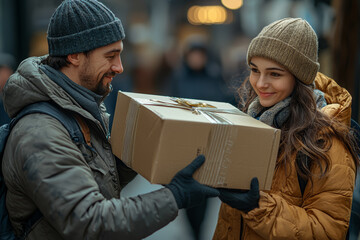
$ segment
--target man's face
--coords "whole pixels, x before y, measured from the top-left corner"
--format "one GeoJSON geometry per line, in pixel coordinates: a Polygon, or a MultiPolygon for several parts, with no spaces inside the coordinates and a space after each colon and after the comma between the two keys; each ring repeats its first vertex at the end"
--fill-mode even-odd
{"type": "Polygon", "coordinates": [[[123,49],[123,45],[122,41],[118,41],[109,45],[95,49],[91,51],[86,55],[85,54],[81,65],[79,73],[80,85],[90,90],[99,95],[106,97],[111,90],[111,82],[114,76],[119,73],[123,73],[123,69],[122,62],[120,56],[123,49]]]}

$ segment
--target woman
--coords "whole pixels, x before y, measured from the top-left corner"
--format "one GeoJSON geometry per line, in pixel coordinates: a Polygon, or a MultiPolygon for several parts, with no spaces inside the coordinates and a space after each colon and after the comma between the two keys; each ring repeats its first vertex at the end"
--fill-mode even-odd
{"type": "Polygon", "coordinates": [[[345,239],[349,223],[356,170],[359,161],[353,137],[349,129],[351,117],[351,97],[347,91],[336,84],[333,80],[318,72],[319,66],[317,59],[318,46],[316,34],[307,21],[297,18],[286,18],[267,25],[249,45],[247,59],[251,74],[239,92],[243,99],[242,108],[250,115],[274,127],[281,129],[281,139],[276,167],[270,191],[259,191],[256,177],[252,181],[250,191],[246,192],[221,189],[220,198],[223,202],[219,214],[219,218],[213,239],[345,239]]]}

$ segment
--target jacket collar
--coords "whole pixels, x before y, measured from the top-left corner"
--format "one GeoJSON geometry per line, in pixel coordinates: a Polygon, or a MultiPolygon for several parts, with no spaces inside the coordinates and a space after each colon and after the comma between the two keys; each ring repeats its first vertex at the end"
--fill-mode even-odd
{"type": "Polygon", "coordinates": [[[321,110],[325,113],[331,117],[335,117],[338,120],[350,126],[351,116],[351,106],[352,98],[349,92],[344,88],[338,85],[334,80],[319,72],[316,77],[315,82],[316,88],[323,92],[327,105],[321,110]]]}
{"type": "Polygon", "coordinates": [[[100,109],[100,105],[102,101],[102,96],[96,94],[88,89],[77,84],[70,79],[64,74],[60,71],[56,70],[48,65],[41,65],[40,68],[48,77],[67,92],[78,104],[92,115],[96,119],[101,123],[104,129],[106,129],[102,118],[100,109]]]}

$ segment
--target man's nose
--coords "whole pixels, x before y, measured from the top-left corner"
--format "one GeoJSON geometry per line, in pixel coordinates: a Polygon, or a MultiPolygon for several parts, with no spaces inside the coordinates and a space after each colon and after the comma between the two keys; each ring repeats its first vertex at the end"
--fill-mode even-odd
{"type": "Polygon", "coordinates": [[[116,58],[111,68],[111,70],[118,74],[122,73],[124,71],[122,63],[120,56],[117,58],[116,58]]]}

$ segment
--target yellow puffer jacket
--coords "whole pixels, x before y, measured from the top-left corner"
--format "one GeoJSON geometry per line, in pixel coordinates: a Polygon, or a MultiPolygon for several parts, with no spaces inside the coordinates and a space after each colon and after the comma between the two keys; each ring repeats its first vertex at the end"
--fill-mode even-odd
{"type": "MultiPolygon", "coordinates": [[[[336,240],[345,239],[349,223],[355,177],[355,165],[352,157],[339,140],[333,138],[333,144],[329,152],[331,163],[330,170],[325,177],[314,179],[314,185],[308,184],[302,196],[293,160],[287,169],[283,166],[278,168],[274,174],[272,186],[270,191],[260,191],[259,207],[247,213],[239,211],[223,203],[220,209],[218,222],[213,239],[218,240],[223,239],[232,240],[247,239],[245,240],[266,239],[332,239],[336,240]]],[[[350,125],[351,113],[351,95],[333,80],[318,72],[315,82],[317,88],[325,93],[325,97],[328,104],[322,111],[350,125]]],[[[314,169],[314,173],[319,173],[321,169],[314,169]]]]}

